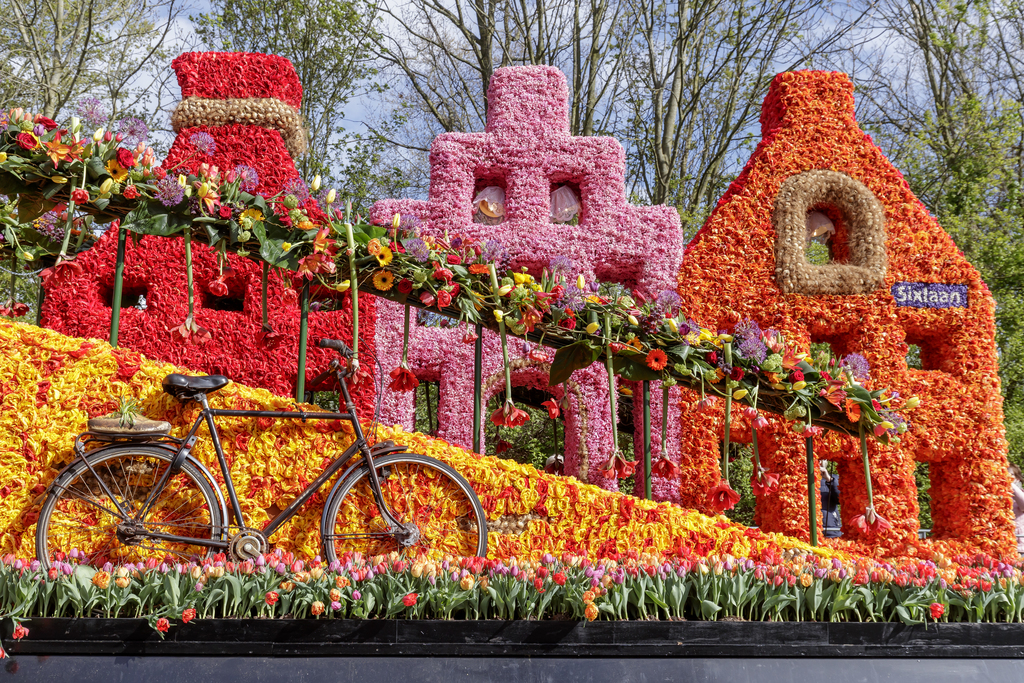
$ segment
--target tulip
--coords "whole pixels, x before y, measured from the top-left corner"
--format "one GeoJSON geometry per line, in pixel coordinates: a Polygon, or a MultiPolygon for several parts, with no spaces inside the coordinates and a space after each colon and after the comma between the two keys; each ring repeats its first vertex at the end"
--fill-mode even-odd
{"type": "Polygon", "coordinates": [[[630,323],[630,324],[634,326],[638,326],[639,325],[639,321],[634,315],[630,314],[628,316],[627,314],[627,319],[630,323]]]}
{"type": "Polygon", "coordinates": [[[178,183],[180,187],[186,187],[187,183],[187,178],[185,175],[181,174],[178,177],[178,183]]]}
{"type": "Polygon", "coordinates": [[[503,320],[504,312],[500,309],[496,309],[494,312],[494,316],[496,320],[496,321],[500,322],[503,320]]]}
{"type": "Polygon", "coordinates": [[[92,138],[94,142],[99,143],[104,137],[104,128],[99,128],[93,133],[92,138]]]}
{"type": "Polygon", "coordinates": [[[336,198],[336,190],[332,187],[327,194],[325,200],[328,205],[332,204],[336,198]]]}
{"type": "Polygon", "coordinates": [[[113,183],[113,179],[108,177],[106,180],[104,180],[100,187],[101,194],[105,194],[109,193],[112,187],[113,183]]]}
{"type": "Polygon", "coordinates": [[[600,325],[596,322],[591,322],[593,323],[588,324],[586,328],[587,333],[592,335],[596,333],[600,329],[600,325]]]}
{"type": "Polygon", "coordinates": [[[585,279],[581,273],[577,278],[576,284],[578,289],[584,290],[586,286],[585,279]]]}
{"type": "Polygon", "coordinates": [[[498,291],[499,296],[508,296],[511,292],[513,288],[512,285],[505,285],[500,287],[498,291]]]}
{"type": "Polygon", "coordinates": [[[399,213],[395,213],[393,217],[392,226],[393,229],[395,230],[399,229],[401,217],[399,213]]]}
{"type": "Polygon", "coordinates": [[[310,187],[310,191],[315,193],[320,189],[321,183],[321,175],[317,174],[314,179],[310,187]]]}
{"type": "Polygon", "coordinates": [[[673,317],[666,320],[668,326],[673,333],[678,333],[679,329],[678,325],[673,317]]]}
{"type": "MultiPolygon", "coordinates": [[[[67,178],[63,176],[53,176],[49,179],[53,182],[57,184],[64,184],[68,182],[67,178]]],[[[6,153],[0,153],[0,155],[4,158],[0,159],[0,163],[6,160],[6,153]]]]}
{"type": "Polygon", "coordinates": [[[7,159],[7,154],[4,152],[0,152],[0,163],[4,163],[7,159]]]}
{"type": "Polygon", "coordinates": [[[920,399],[916,396],[911,396],[906,402],[904,408],[908,410],[916,408],[920,403],[920,399]]]}
{"type": "Polygon", "coordinates": [[[739,389],[733,393],[733,399],[738,400],[742,399],[748,394],[748,390],[744,389],[739,389]]]}
{"type": "Polygon", "coordinates": [[[197,192],[198,198],[205,198],[210,190],[210,186],[208,182],[204,182],[199,185],[197,192]]]}
{"type": "Polygon", "coordinates": [[[794,391],[799,391],[803,389],[808,385],[805,381],[800,381],[793,384],[792,387],[794,391]]]}

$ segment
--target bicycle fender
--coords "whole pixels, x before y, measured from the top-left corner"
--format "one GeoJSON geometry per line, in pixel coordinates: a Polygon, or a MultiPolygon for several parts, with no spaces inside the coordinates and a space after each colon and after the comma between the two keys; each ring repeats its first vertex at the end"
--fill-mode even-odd
{"type": "MultiPolygon", "coordinates": [[[[113,444],[106,446],[94,449],[85,454],[73,458],[59,471],[57,475],[47,488],[44,494],[48,495],[51,491],[60,481],[66,472],[74,465],[81,460],[88,458],[92,456],[125,447],[125,444],[113,444]]],[[[167,445],[157,443],[144,445],[163,448],[172,454],[177,452],[176,449],[169,448],[167,445]]]]}

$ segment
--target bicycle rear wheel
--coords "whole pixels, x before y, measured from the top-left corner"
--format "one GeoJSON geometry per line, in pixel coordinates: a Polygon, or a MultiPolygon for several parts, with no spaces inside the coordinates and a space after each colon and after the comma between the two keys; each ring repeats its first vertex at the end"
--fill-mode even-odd
{"type": "Polygon", "coordinates": [[[485,556],[487,543],[486,516],[472,487],[455,469],[440,461],[419,454],[397,454],[374,459],[385,503],[401,523],[414,531],[404,539],[390,531],[375,502],[367,468],[361,469],[342,482],[325,515],[326,527],[322,529],[325,553],[329,561],[338,559],[348,552],[360,552],[368,556],[398,551],[465,556],[485,556]]]}
{"type": "Polygon", "coordinates": [[[150,537],[146,534],[159,533],[198,539],[222,538],[223,520],[219,499],[207,478],[198,467],[187,461],[156,495],[145,517],[139,521],[134,519],[171,463],[174,454],[157,447],[129,446],[87,456],[92,470],[82,461],[76,462],[55,481],[42,506],[36,529],[37,558],[45,568],[77,551],[79,562],[100,566],[107,562],[114,564],[136,563],[151,559],[172,562],[199,562],[215,552],[211,547],[150,537]]]}

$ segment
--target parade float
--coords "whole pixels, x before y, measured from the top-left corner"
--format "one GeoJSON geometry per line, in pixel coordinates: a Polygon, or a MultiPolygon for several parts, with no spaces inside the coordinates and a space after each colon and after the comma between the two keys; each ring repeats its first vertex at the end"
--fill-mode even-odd
{"type": "MultiPolygon", "coordinates": [[[[201,644],[229,619],[275,618],[338,623],[282,653],[305,653],[319,637],[338,643],[346,638],[415,655],[427,641],[395,634],[367,636],[366,624],[422,619],[806,621],[836,623],[1020,622],[1024,595],[1013,530],[994,341],[993,300],[979,276],[854,120],[852,86],[843,73],[797,72],[777,75],[764,102],[761,143],[693,241],[685,246],[672,208],[631,206],[625,199],[623,150],[615,140],[569,135],[565,77],[551,67],[508,67],[494,72],[486,132],[441,135],[432,146],[429,199],[381,201],[366,220],[353,215],[334,191],[300,180],[290,156],[302,152],[300,86],[288,61],[265,55],[190,52],[174,61],[184,97],[173,119],[178,138],[163,163],[142,142],[130,147],[122,133],[59,124],[18,109],[5,113],[2,142],[3,256],[12,274],[42,268],[41,326],[0,321],[1,603],[10,628],[3,643],[18,652],[66,651],[159,652],[164,636],[190,642],[194,652],[225,653],[201,644]],[[273,550],[248,559],[221,554],[186,562],[164,557],[92,566],[77,556],[32,560],[39,506],[73,452],[74,436],[130,398],[146,416],[182,431],[197,413],[160,391],[169,372],[225,374],[236,381],[210,399],[218,407],[310,412],[307,383],[331,358],[309,342],[321,336],[344,340],[356,352],[349,365],[356,403],[366,419],[380,401],[384,425],[372,434],[450,464],[468,480],[485,510],[490,541],[486,559],[409,550],[322,563],[315,504],[272,537],[273,550]],[[529,385],[551,393],[551,414],[566,420],[565,474],[559,476],[484,454],[483,423],[515,428],[528,418],[512,401],[513,385],[529,385]],[[844,482],[843,539],[822,539],[816,502],[818,457],[838,461],[844,482]],[[750,443],[758,529],[722,517],[738,498],[729,475],[730,444],[750,443]],[[431,377],[442,379],[445,420],[437,437],[412,432],[409,391],[431,377]],[[930,462],[936,525],[932,539],[917,538],[914,461],[930,462]],[[617,397],[627,384],[637,401],[636,458],[627,458],[616,442],[617,397]],[[458,323],[433,329],[416,325],[410,312],[426,309],[458,323]],[[810,264],[805,253],[809,236],[825,239],[828,260],[810,264]],[[923,370],[907,368],[907,343],[920,346],[923,370]],[[117,625],[135,618],[153,627],[129,636],[117,625]],[[636,474],[637,496],[617,492],[618,480],[636,474]],[[100,618],[100,637],[73,624],[100,618]],[[490,395],[504,396],[491,415],[483,410],[490,395]]],[[[353,435],[313,421],[278,423],[233,418],[220,425],[225,454],[246,515],[259,524],[273,517],[353,435]]],[[[889,643],[889,631],[837,634],[824,629],[812,649],[874,637],[900,656],[929,651],[931,640],[889,643]]],[[[440,627],[428,637],[483,648],[495,635],[462,638],[440,627]]],[[[993,646],[1019,654],[1021,640],[992,629],[993,646]]],[[[509,652],[535,653],[528,644],[543,628],[506,641],[509,652]]],[[[720,632],[725,653],[748,656],[735,632],[720,632]]],[[[656,638],[682,640],[698,626],[676,626],[656,638]]],[[[212,448],[201,446],[191,455],[215,472],[212,448]]],[[[601,638],[645,638],[624,630],[603,632],[601,638]]],[[[277,631],[258,636],[279,645],[289,639],[277,631]]],[[[12,297],[4,312],[24,315],[12,297]]]]}

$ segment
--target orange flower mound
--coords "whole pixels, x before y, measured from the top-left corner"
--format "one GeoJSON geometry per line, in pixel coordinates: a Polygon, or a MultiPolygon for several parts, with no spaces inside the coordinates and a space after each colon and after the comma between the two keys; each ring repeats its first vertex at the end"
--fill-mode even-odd
{"type": "MultiPolygon", "coordinates": [[[[909,429],[891,446],[869,441],[875,510],[893,527],[882,534],[857,523],[868,503],[858,441],[834,433],[814,438],[815,456],[838,462],[844,538],[835,547],[881,555],[918,554],[918,503],[914,475],[916,462],[928,462],[935,547],[953,555],[970,550],[1016,558],[995,341],[994,300],[980,276],[854,119],[853,86],[845,74],[806,71],[778,74],[771,85],[761,113],[762,141],[687,249],[678,280],[683,309],[699,323],[713,329],[730,329],[746,317],[785,333],[787,340],[809,351],[811,343],[828,343],[837,355],[857,353],[867,358],[872,382],[921,399],[921,406],[909,413],[909,429]],[[866,189],[884,210],[885,268],[876,288],[870,278],[839,278],[835,269],[872,265],[855,246],[876,236],[860,232],[865,212],[851,217],[839,205],[815,204],[804,207],[780,190],[788,180],[811,170],[838,173],[866,189]],[[787,259],[794,252],[793,227],[783,222],[786,215],[798,215],[805,209],[825,214],[835,231],[829,239],[831,264],[821,270],[787,259]],[[910,344],[919,346],[922,369],[908,368],[907,355],[910,344]],[[781,282],[795,293],[782,293],[781,282]]],[[[807,539],[809,533],[804,439],[781,420],[770,418],[770,426],[759,431],[761,462],[779,477],[779,491],[758,497],[757,518],[760,528],[807,539]]],[[[683,434],[680,489],[681,504],[708,510],[707,493],[720,482],[718,459],[724,412],[719,405],[709,414],[699,409],[699,397],[689,393],[682,399],[683,434]]],[[[803,239],[803,225],[796,225],[796,239],[803,239]]]]}
{"type": "MultiPolygon", "coordinates": [[[[175,435],[181,437],[197,416],[195,405],[186,406],[162,392],[161,380],[177,368],[95,340],[76,339],[28,325],[0,322],[0,418],[0,552],[26,557],[34,555],[35,522],[45,489],[70,457],[74,439],[89,419],[110,412],[121,395],[138,398],[147,417],[170,421],[175,435]]],[[[808,549],[802,542],[730,523],[723,517],[713,518],[666,503],[656,503],[600,489],[572,478],[546,474],[526,465],[474,453],[427,436],[394,428],[380,429],[379,439],[391,439],[451,464],[470,481],[496,530],[489,536],[489,555],[496,558],[531,557],[567,551],[596,558],[632,550],[670,556],[694,557],[728,553],[736,557],[779,558],[787,548],[808,549]]],[[[218,418],[221,438],[244,513],[252,526],[264,526],[273,507],[284,508],[329,461],[332,453],[347,446],[352,436],[332,428],[341,423],[287,421],[253,418],[218,418]]],[[[275,546],[310,558],[320,553],[320,506],[313,502],[271,539],[275,546]]],[[[296,404],[262,390],[234,383],[210,396],[212,407],[289,410],[296,404]]],[[[194,454],[215,473],[215,454],[203,427],[194,454]]],[[[830,558],[838,553],[823,548],[819,553],[830,558]]]]}

